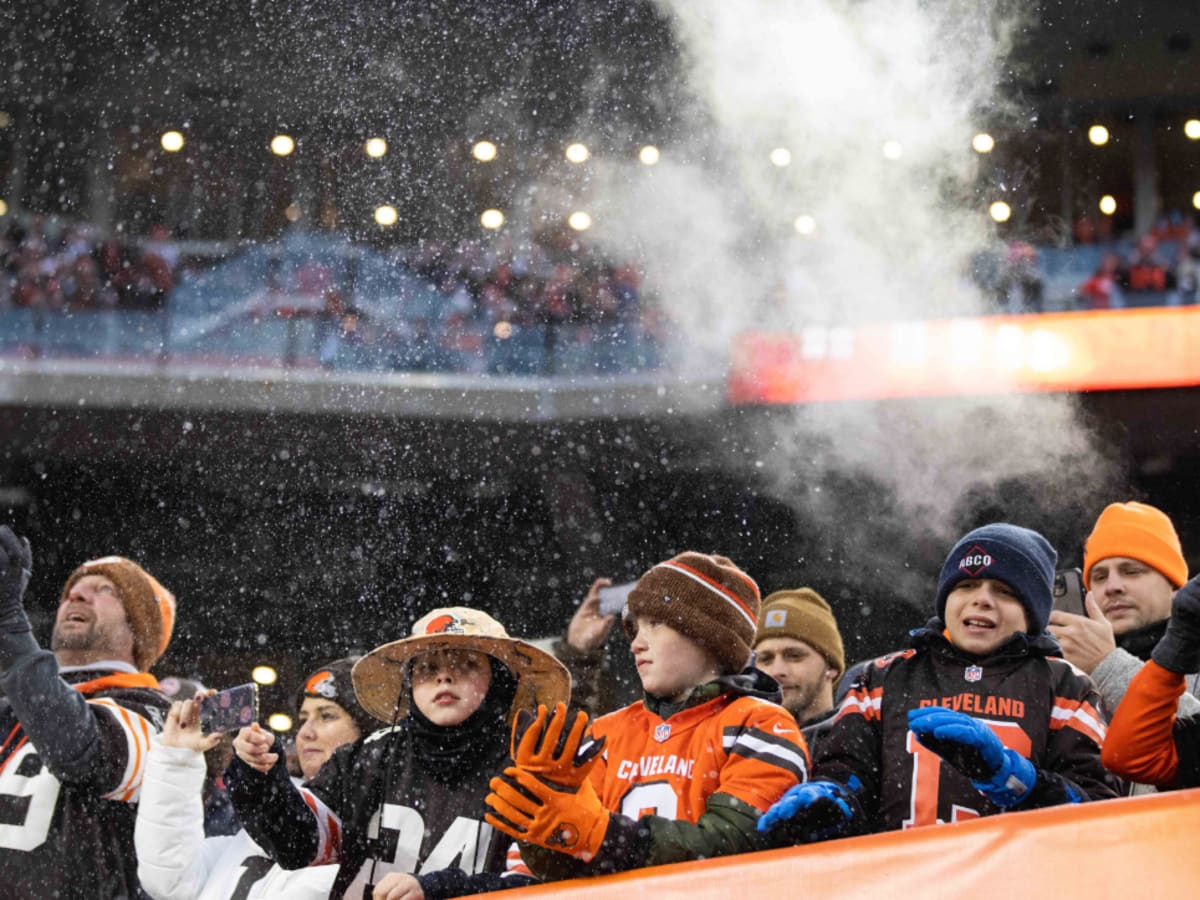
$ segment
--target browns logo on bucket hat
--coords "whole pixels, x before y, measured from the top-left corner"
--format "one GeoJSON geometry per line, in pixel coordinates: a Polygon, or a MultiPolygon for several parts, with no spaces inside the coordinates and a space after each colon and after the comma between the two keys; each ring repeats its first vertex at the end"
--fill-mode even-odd
{"type": "Polygon", "coordinates": [[[510,721],[521,708],[535,709],[539,703],[552,708],[557,702],[567,702],[570,695],[570,676],[565,666],[552,655],[527,642],[510,636],[502,625],[486,613],[466,607],[436,608],[413,624],[412,636],[383,645],[371,651],[354,665],[352,676],[355,692],[362,707],[377,719],[387,722],[406,716],[412,693],[404,688],[411,661],[419,655],[437,650],[464,650],[484,653],[507,667],[517,682],[517,690],[509,714],[510,721]]]}

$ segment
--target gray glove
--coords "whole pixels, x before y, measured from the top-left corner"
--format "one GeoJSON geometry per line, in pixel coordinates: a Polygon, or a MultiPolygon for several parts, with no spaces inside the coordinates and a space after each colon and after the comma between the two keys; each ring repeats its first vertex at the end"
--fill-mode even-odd
{"type": "Polygon", "coordinates": [[[32,573],[32,553],[29,541],[25,538],[17,536],[8,525],[0,526],[0,631],[11,633],[27,632],[31,629],[23,607],[23,598],[32,573]]]}

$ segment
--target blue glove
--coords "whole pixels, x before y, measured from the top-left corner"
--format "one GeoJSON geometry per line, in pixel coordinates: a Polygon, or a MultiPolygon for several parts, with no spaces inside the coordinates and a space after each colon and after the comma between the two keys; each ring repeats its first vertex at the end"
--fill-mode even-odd
{"type": "Polygon", "coordinates": [[[939,707],[927,707],[908,711],[908,724],[918,741],[971,780],[973,786],[1000,808],[1010,808],[1026,798],[1036,783],[1036,770],[1030,761],[1013,750],[1007,748],[986,724],[964,713],[939,707]]]}
{"type": "MultiPolygon", "coordinates": [[[[788,824],[788,830],[801,842],[817,841],[844,833],[855,816],[856,802],[848,789],[839,783],[827,781],[813,781],[793,786],[757,820],[757,830],[764,834],[784,823],[788,824]]],[[[855,789],[860,783],[852,777],[850,788],[855,789]]]]}

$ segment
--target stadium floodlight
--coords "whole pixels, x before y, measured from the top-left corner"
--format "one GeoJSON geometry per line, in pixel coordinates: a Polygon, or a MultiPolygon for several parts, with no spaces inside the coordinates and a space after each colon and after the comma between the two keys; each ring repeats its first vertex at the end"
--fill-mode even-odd
{"type": "Polygon", "coordinates": [[[793,224],[797,233],[804,236],[812,235],[816,229],[816,221],[811,215],[803,214],[796,217],[793,224]]]}
{"type": "Polygon", "coordinates": [[[1117,209],[1117,203],[1114,197],[1106,194],[1099,199],[1098,207],[1102,214],[1109,216],[1113,215],[1117,209]]]}
{"type": "Polygon", "coordinates": [[[386,140],[381,137],[371,137],[366,142],[364,147],[366,155],[372,158],[377,159],[385,156],[388,150],[388,145],[386,140]]]}
{"type": "Polygon", "coordinates": [[[480,222],[483,227],[492,230],[496,230],[502,227],[505,221],[505,216],[501,210],[494,208],[490,208],[483,211],[480,217],[480,222]]]}
{"type": "Polygon", "coordinates": [[[991,135],[985,132],[980,132],[975,135],[972,140],[972,147],[978,154],[986,154],[991,152],[995,146],[995,140],[991,135]]]}
{"type": "Polygon", "coordinates": [[[1102,146],[1108,143],[1110,136],[1110,132],[1105,126],[1098,124],[1094,124],[1088,128],[1088,138],[1091,143],[1096,146],[1102,146]]]}
{"type": "Polygon", "coordinates": [[[395,225],[398,220],[398,213],[395,207],[385,204],[377,207],[374,212],[374,219],[377,224],[383,227],[389,227],[395,225]]]}
{"type": "Polygon", "coordinates": [[[173,153],[181,150],[185,144],[185,140],[183,134],[176,130],[168,130],[162,134],[160,141],[162,146],[165,151],[173,153]]]}
{"type": "Polygon", "coordinates": [[[271,730],[277,733],[285,733],[291,730],[293,725],[293,721],[291,717],[284,713],[274,713],[269,716],[267,723],[271,730]]]}
{"type": "Polygon", "coordinates": [[[769,154],[769,160],[775,167],[782,168],[786,167],[791,164],[792,157],[790,151],[785,147],[776,147],[771,150],[769,154]]]}
{"type": "Polygon", "coordinates": [[[254,667],[251,673],[252,680],[261,685],[269,685],[273,684],[277,681],[278,675],[277,670],[272,666],[263,664],[254,667]]]}
{"type": "Polygon", "coordinates": [[[638,157],[640,162],[646,166],[652,166],[658,163],[660,159],[660,151],[655,145],[645,145],[640,149],[638,157]]]}
{"type": "Polygon", "coordinates": [[[285,157],[291,154],[295,148],[295,141],[290,135],[280,133],[276,135],[271,139],[270,146],[271,152],[276,155],[281,157],[285,157]]]}
{"type": "Polygon", "coordinates": [[[8,211],[8,205],[6,201],[0,198],[0,217],[7,215],[8,211]]]}
{"type": "Polygon", "coordinates": [[[592,218],[586,211],[576,211],[571,213],[568,219],[568,223],[569,227],[576,231],[586,231],[592,226],[592,218]]]}
{"type": "Polygon", "coordinates": [[[893,140],[887,140],[882,147],[882,152],[885,158],[893,161],[900,159],[903,154],[903,147],[899,141],[893,140]]]}
{"type": "Polygon", "coordinates": [[[1200,191],[1197,192],[1192,195],[1192,204],[1195,209],[1200,209],[1200,191]]]}
{"type": "Polygon", "coordinates": [[[1200,140],[1200,119],[1191,118],[1187,120],[1184,125],[1184,132],[1187,138],[1191,140],[1200,140]]]}
{"type": "Polygon", "coordinates": [[[473,145],[472,152],[473,156],[479,161],[484,162],[489,162],[495,159],[497,155],[497,147],[493,142],[486,140],[480,140],[473,145]]]}
{"type": "Polygon", "coordinates": [[[998,223],[1007,222],[1011,217],[1012,211],[1010,206],[1005,201],[994,201],[989,208],[989,213],[992,219],[998,223]]]}
{"type": "Polygon", "coordinates": [[[569,145],[565,148],[564,154],[567,160],[574,164],[580,164],[587,161],[590,156],[590,152],[586,145],[577,142],[569,145]]]}
{"type": "Polygon", "coordinates": [[[0,110],[0,129],[9,127],[12,123],[12,117],[9,112],[0,110]]]}

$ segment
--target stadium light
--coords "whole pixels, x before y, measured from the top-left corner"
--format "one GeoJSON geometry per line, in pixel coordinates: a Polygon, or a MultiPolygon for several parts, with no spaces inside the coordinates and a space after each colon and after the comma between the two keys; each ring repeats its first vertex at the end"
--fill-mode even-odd
{"type": "Polygon", "coordinates": [[[497,155],[497,147],[492,141],[482,140],[474,144],[472,151],[473,156],[479,161],[484,162],[489,162],[495,159],[497,155]]]}
{"type": "Polygon", "coordinates": [[[655,145],[644,145],[639,152],[639,161],[646,166],[652,166],[658,163],[660,159],[660,151],[655,145]]]}
{"type": "Polygon", "coordinates": [[[794,221],[794,227],[797,233],[804,236],[812,235],[816,229],[816,224],[815,219],[810,215],[804,214],[797,217],[794,221]]]}
{"type": "Polygon", "coordinates": [[[253,681],[264,686],[273,684],[277,681],[278,675],[277,670],[271,666],[265,664],[254,667],[251,673],[253,681]]]}
{"type": "Polygon", "coordinates": [[[586,211],[576,211],[571,213],[568,219],[568,223],[569,227],[576,231],[585,231],[591,227],[592,223],[592,218],[586,211]]]}
{"type": "Polygon", "coordinates": [[[1200,190],[1199,192],[1194,193],[1192,199],[1192,204],[1195,209],[1200,209],[1200,190]]]}
{"type": "Polygon", "coordinates": [[[1002,201],[996,201],[991,204],[989,208],[989,213],[992,219],[998,223],[1007,222],[1011,217],[1012,210],[1008,204],[1002,201]]]}
{"type": "Polygon", "coordinates": [[[0,198],[0,217],[7,215],[8,211],[8,206],[7,202],[0,198]]]}
{"type": "Polygon", "coordinates": [[[586,161],[590,156],[590,152],[586,145],[579,143],[572,143],[565,148],[565,156],[568,161],[574,164],[580,164],[586,161]]]}
{"type": "Polygon", "coordinates": [[[480,217],[480,222],[483,227],[492,230],[496,230],[502,227],[505,221],[505,216],[501,210],[494,208],[490,208],[483,211],[480,217]]]}
{"type": "Polygon", "coordinates": [[[12,122],[12,117],[10,113],[6,111],[0,111],[0,129],[6,128],[10,126],[12,122]]]}
{"type": "Polygon", "coordinates": [[[1110,136],[1109,130],[1104,126],[1099,124],[1095,124],[1088,128],[1088,138],[1091,143],[1096,146],[1102,146],[1108,143],[1110,136]]]}
{"type": "Polygon", "coordinates": [[[377,159],[385,156],[388,150],[388,145],[386,139],[379,137],[372,137],[367,140],[365,144],[365,152],[367,156],[377,159]]]}
{"type": "Polygon", "coordinates": [[[286,134],[277,134],[271,139],[270,146],[271,152],[276,155],[281,157],[285,157],[291,154],[295,148],[295,142],[293,138],[286,134]]]}
{"type": "Polygon", "coordinates": [[[389,227],[395,225],[398,220],[398,213],[394,206],[384,204],[376,208],[374,212],[374,219],[377,224],[383,227],[389,227]]]}
{"type": "Polygon", "coordinates": [[[986,154],[991,152],[995,146],[995,140],[991,135],[985,132],[980,132],[975,135],[972,140],[972,146],[975,151],[980,154],[986,154]]]}
{"type": "Polygon", "coordinates": [[[1184,132],[1187,138],[1191,140],[1200,140],[1200,120],[1194,118],[1186,121],[1184,125],[1184,132]]]}
{"type": "Polygon", "coordinates": [[[165,151],[173,153],[181,150],[186,142],[181,132],[174,130],[168,130],[162,134],[160,141],[162,146],[165,151]]]}
{"type": "Polygon", "coordinates": [[[882,151],[884,157],[890,160],[899,160],[903,154],[903,148],[899,141],[893,140],[888,140],[883,144],[882,151]]]}
{"type": "Polygon", "coordinates": [[[1099,201],[1098,206],[1101,213],[1107,216],[1113,215],[1116,211],[1117,207],[1117,203],[1115,199],[1112,195],[1103,195],[1099,201]]]}
{"type": "Polygon", "coordinates": [[[275,713],[270,715],[267,721],[268,726],[275,732],[280,733],[284,733],[290,731],[293,725],[293,721],[290,716],[284,713],[275,713]]]}
{"type": "Polygon", "coordinates": [[[791,162],[792,157],[790,151],[784,147],[776,147],[770,151],[769,158],[770,162],[775,166],[779,168],[787,167],[791,162]]]}

